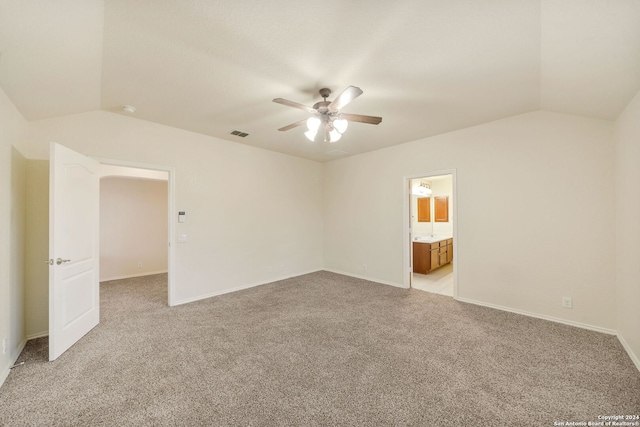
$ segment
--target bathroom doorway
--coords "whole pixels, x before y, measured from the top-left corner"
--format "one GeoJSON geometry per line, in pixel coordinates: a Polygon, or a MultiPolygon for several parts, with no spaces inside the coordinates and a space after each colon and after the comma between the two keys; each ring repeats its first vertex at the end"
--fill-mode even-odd
{"type": "Polygon", "coordinates": [[[407,256],[405,262],[408,287],[442,295],[453,297],[457,295],[456,278],[456,253],[455,231],[456,227],[455,178],[455,171],[440,172],[405,178],[406,200],[406,232],[407,239],[405,252],[407,256]]]}

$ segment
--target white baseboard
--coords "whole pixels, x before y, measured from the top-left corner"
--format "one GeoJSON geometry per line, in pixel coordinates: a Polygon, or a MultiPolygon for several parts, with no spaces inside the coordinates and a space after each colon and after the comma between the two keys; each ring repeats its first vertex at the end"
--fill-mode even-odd
{"type": "Polygon", "coordinates": [[[24,339],[20,344],[13,355],[9,360],[8,366],[4,367],[0,373],[0,387],[3,385],[9,374],[11,366],[13,366],[17,360],[25,346],[28,339],[24,339]]]}
{"type": "Polygon", "coordinates": [[[165,270],[161,271],[147,272],[130,275],[117,276],[106,278],[102,278],[101,277],[100,282],[125,279],[139,277],[151,275],[167,273],[169,271],[165,270]]]}
{"type": "Polygon", "coordinates": [[[464,298],[454,298],[458,301],[491,308],[499,310],[541,319],[572,326],[612,335],[618,334],[615,330],[587,324],[554,317],[525,311],[504,306],[497,305],[480,301],[464,298]]]}
{"type": "Polygon", "coordinates": [[[620,334],[618,334],[617,337],[623,347],[627,353],[637,369],[640,371],[640,357],[634,353],[630,346],[620,334]]]}
{"type": "Polygon", "coordinates": [[[337,270],[329,269],[323,269],[326,271],[347,276],[365,280],[382,284],[400,288],[408,289],[404,284],[400,284],[393,282],[382,281],[376,278],[366,277],[367,276],[358,275],[337,270]]]}
{"type": "Polygon", "coordinates": [[[323,269],[317,269],[304,272],[294,273],[294,274],[278,277],[266,280],[267,281],[256,282],[232,288],[217,291],[196,297],[189,298],[175,302],[173,306],[181,305],[217,296],[238,291],[243,290],[270,283],[295,277],[320,271],[323,269]]]}
{"type": "Polygon", "coordinates": [[[46,331],[45,331],[38,333],[31,334],[26,336],[26,341],[28,341],[39,338],[43,337],[47,337],[49,334],[48,330],[46,331]]]}

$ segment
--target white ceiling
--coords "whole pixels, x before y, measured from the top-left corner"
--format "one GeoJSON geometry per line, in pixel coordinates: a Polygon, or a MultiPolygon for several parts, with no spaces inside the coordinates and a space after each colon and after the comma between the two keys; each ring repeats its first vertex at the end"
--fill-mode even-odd
{"type": "Polygon", "coordinates": [[[542,109],[614,120],[640,87],[640,0],[430,0],[360,1],[328,0],[309,2],[290,0],[251,1],[247,0],[0,0],[0,85],[28,121],[99,109],[119,113],[123,104],[136,106],[135,117],[259,147],[321,161],[336,158],[326,153],[335,150],[356,154],[534,110],[542,109]],[[307,117],[304,111],[273,103],[271,99],[280,97],[311,106],[321,99],[316,91],[328,86],[336,95],[349,85],[359,86],[365,93],[342,111],[384,117],[380,125],[353,123],[339,143],[308,143],[301,127],[278,133],[279,128],[307,117]],[[249,133],[244,139],[229,134],[233,129],[249,133]]]}

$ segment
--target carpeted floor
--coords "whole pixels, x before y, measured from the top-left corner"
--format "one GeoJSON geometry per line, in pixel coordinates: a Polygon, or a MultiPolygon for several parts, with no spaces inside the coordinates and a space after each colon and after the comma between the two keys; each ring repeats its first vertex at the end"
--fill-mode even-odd
{"type": "Polygon", "coordinates": [[[8,426],[233,426],[394,425],[437,426],[553,426],[555,422],[596,422],[599,415],[640,414],[640,375],[616,337],[459,302],[451,298],[416,290],[405,290],[326,272],[319,272],[172,308],[166,306],[166,275],[160,275],[102,283],[101,290],[101,323],[55,362],[47,362],[47,338],[30,341],[18,361],[27,364],[14,368],[0,391],[0,424],[8,426]]]}

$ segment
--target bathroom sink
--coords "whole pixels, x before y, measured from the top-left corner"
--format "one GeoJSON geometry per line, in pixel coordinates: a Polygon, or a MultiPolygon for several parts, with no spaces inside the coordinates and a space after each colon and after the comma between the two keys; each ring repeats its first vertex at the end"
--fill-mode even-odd
{"type": "Polygon", "coordinates": [[[451,236],[421,236],[417,237],[414,237],[414,242],[418,242],[431,243],[437,242],[451,238],[451,236]]]}

